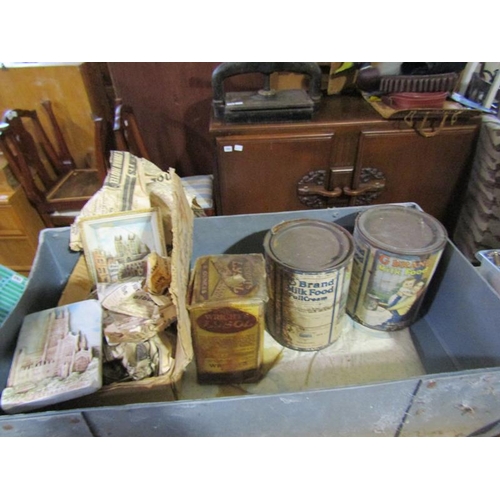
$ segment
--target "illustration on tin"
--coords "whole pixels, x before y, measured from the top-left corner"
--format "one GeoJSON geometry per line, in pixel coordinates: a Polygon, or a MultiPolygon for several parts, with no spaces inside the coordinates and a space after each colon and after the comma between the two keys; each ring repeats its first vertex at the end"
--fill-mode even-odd
{"type": "Polygon", "coordinates": [[[391,313],[391,317],[383,323],[383,326],[388,326],[401,323],[405,321],[409,318],[425,288],[425,281],[422,279],[410,278],[406,278],[395,292],[389,299],[387,303],[379,303],[379,305],[391,313]]]}
{"type": "Polygon", "coordinates": [[[154,209],[148,209],[101,216],[82,218],[80,224],[85,256],[89,271],[95,283],[113,283],[135,277],[145,277],[147,272],[147,257],[151,252],[155,252],[162,256],[166,256],[166,248],[163,235],[163,229],[158,211],[154,209]]]}
{"type": "Polygon", "coordinates": [[[410,259],[400,260],[377,252],[377,261],[385,264],[379,264],[376,272],[372,273],[367,288],[367,292],[364,303],[364,322],[374,327],[380,327],[388,331],[397,330],[409,325],[414,319],[434,269],[434,262],[437,256],[431,256],[426,259],[410,259]]]}
{"type": "Polygon", "coordinates": [[[101,325],[101,306],[97,300],[88,300],[27,315],[23,321],[6,386],[1,397],[1,408],[8,413],[15,413],[20,411],[31,410],[95,392],[102,386],[101,361],[102,356],[101,325]]]}

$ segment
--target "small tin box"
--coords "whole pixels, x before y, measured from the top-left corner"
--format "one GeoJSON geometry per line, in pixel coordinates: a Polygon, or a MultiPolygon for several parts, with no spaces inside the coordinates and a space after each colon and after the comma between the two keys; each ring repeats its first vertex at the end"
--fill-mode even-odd
{"type": "Polygon", "coordinates": [[[267,298],[265,263],[263,256],[259,254],[246,254],[244,255],[211,255],[198,258],[193,269],[190,287],[189,308],[192,334],[198,378],[199,383],[240,383],[257,381],[261,375],[265,305],[267,298]]]}

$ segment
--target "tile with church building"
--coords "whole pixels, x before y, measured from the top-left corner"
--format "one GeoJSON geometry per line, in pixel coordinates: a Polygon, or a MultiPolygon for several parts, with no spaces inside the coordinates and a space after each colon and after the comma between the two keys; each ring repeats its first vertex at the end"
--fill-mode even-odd
{"type": "Polygon", "coordinates": [[[82,232],[84,251],[90,274],[96,283],[113,283],[136,277],[145,277],[147,272],[147,257],[151,252],[155,252],[162,256],[166,256],[166,248],[162,226],[157,209],[146,209],[101,216],[96,216],[82,219],[80,223],[80,231],[82,232]]]}
{"type": "Polygon", "coordinates": [[[101,366],[102,354],[102,314],[99,302],[95,300],[88,300],[30,314],[24,318],[9,374],[7,385],[1,396],[1,408],[8,413],[16,413],[22,411],[31,410],[57,403],[95,392],[102,386],[102,370],[101,366]]]}

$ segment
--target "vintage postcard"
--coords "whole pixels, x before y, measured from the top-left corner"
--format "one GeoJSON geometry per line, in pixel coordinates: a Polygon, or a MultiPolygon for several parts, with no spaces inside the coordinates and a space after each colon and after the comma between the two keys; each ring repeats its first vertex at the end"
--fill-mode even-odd
{"type": "Polygon", "coordinates": [[[1,396],[1,408],[8,413],[17,413],[36,409],[92,393],[102,387],[102,309],[98,300],[88,300],[27,315],[23,320],[6,387],[1,396]]]}
{"type": "Polygon", "coordinates": [[[83,241],[84,252],[90,273],[96,283],[114,283],[136,277],[146,277],[148,256],[151,252],[155,252],[162,256],[166,256],[166,248],[160,216],[156,209],[145,209],[101,216],[97,216],[81,219],[79,226],[83,241]]]}

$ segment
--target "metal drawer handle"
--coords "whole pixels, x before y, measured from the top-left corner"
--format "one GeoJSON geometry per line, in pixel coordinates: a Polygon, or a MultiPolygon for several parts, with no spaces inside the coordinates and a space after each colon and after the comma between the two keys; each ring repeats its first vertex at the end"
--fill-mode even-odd
{"type": "Polygon", "coordinates": [[[361,183],[358,188],[354,190],[348,187],[344,187],[343,192],[345,195],[353,197],[361,195],[368,192],[378,192],[382,191],[385,187],[385,179],[372,179],[364,183],[361,183]]]}
{"type": "Polygon", "coordinates": [[[339,197],[344,193],[340,187],[336,187],[331,191],[325,188],[327,174],[326,170],[320,169],[322,170],[314,170],[309,172],[300,179],[297,184],[297,192],[298,200],[304,205],[310,208],[316,208],[314,209],[324,208],[328,206],[327,200],[339,197]]]}
{"type": "Polygon", "coordinates": [[[297,190],[299,196],[323,196],[329,198],[335,198],[341,196],[343,192],[342,188],[336,187],[333,191],[329,191],[322,186],[315,184],[304,184],[297,187],[299,188],[297,190]]]}

